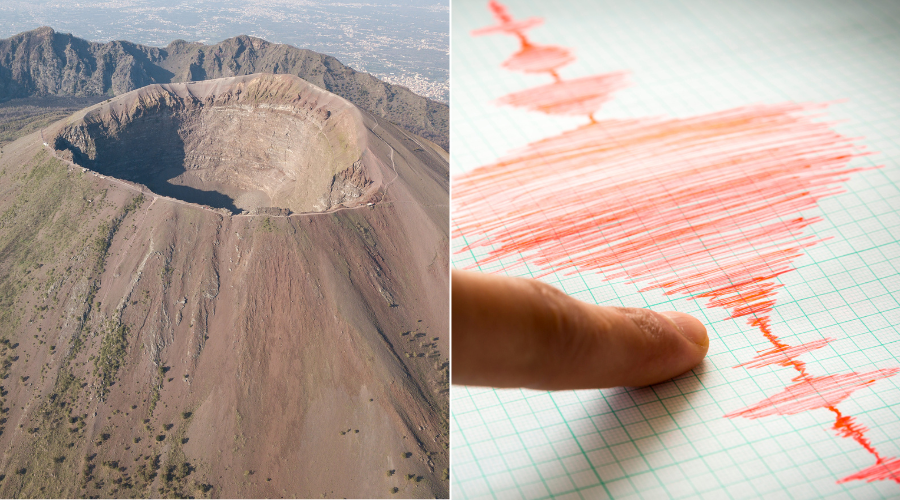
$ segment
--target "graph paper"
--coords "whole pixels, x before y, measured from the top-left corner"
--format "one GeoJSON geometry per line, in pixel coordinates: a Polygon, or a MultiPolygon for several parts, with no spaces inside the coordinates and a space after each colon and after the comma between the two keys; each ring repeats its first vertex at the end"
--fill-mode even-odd
{"type": "MultiPolygon", "coordinates": [[[[528,31],[530,41],[568,47],[578,59],[559,71],[566,78],[627,71],[632,82],[603,105],[597,120],[654,117],[680,119],[758,104],[830,102],[823,116],[834,130],[875,154],[854,158],[849,166],[863,169],[847,176],[839,194],[824,197],[801,215],[822,219],[802,230],[819,242],[802,250],[789,272],[777,276],[777,302],[769,315],[772,329],[793,346],[834,339],[799,357],[813,374],[863,373],[900,367],[900,84],[900,3],[866,3],[753,1],[566,2],[504,1],[515,18],[543,17],[543,24],[528,31]]],[[[600,304],[680,311],[700,317],[710,332],[710,353],[699,367],[671,381],[645,388],[548,392],[455,386],[451,390],[451,481],[453,498],[890,498],[900,496],[900,484],[891,480],[841,480],[873,465],[873,455],[858,443],[839,435],[826,408],[755,419],[724,417],[790,387],[795,374],[783,366],[738,367],[771,346],[744,318],[728,319],[729,312],[683,294],[668,295],[622,278],[610,279],[601,270],[553,272],[510,254],[487,260],[491,246],[468,249],[473,233],[462,235],[457,224],[452,245],[454,267],[542,279],[579,299],[600,304]]],[[[554,116],[495,104],[505,95],[548,83],[546,76],[507,71],[500,66],[520,47],[513,36],[472,36],[471,31],[497,23],[484,1],[455,1],[452,10],[451,166],[455,180],[530,144],[582,126],[586,118],[554,116]]],[[[840,402],[840,409],[866,428],[866,438],[882,457],[900,457],[900,377],[888,377],[860,389],[840,402]]]]}

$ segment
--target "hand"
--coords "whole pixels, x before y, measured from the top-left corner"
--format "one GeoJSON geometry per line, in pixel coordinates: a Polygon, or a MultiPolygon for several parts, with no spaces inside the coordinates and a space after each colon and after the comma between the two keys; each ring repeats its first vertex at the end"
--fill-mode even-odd
{"type": "Polygon", "coordinates": [[[658,313],[644,309],[596,306],[572,298],[555,288],[540,281],[453,270],[452,278],[452,382],[458,384],[528,388],[550,390],[642,386],[664,381],[687,371],[697,365],[707,353],[709,340],[704,325],[690,315],[674,312],[658,313]]]}

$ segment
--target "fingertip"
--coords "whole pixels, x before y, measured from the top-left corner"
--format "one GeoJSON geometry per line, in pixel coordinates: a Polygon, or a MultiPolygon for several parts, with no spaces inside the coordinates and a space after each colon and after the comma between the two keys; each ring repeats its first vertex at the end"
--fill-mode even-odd
{"type": "Polygon", "coordinates": [[[572,314],[568,321],[545,322],[567,326],[549,337],[555,347],[544,351],[556,355],[543,358],[544,366],[533,371],[551,373],[537,388],[552,389],[600,388],[619,386],[645,386],[664,381],[690,370],[702,362],[708,351],[709,340],[706,327],[696,318],[687,314],[675,312],[659,313],[648,309],[605,307],[579,302],[567,297],[569,308],[557,307],[572,314]]]}
{"type": "Polygon", "coordinates": [[[617,354],[617,359],[626,360],[625,366],[621,368],[622,378],[617,385],[640,386],[655,384],[679,375],[692,369],[702,362],[708,351],[709,340],[706,328],[697,318],[687,314],[676,312],[656,312],[646,309],[623,308],[618,311],[629,319],[634,328],[624,328],[622,338],[630,338],[634,341],[624,344],[617,354]]]}
{"type": "Polygon", "coordinates": [[[706,327],[702,322],[693,316],[684,313],[672,311],[660,313],[673,322],[678,329],[682,336],[701,347],[708,348],[709,344],[709,339],[706,327]]]}

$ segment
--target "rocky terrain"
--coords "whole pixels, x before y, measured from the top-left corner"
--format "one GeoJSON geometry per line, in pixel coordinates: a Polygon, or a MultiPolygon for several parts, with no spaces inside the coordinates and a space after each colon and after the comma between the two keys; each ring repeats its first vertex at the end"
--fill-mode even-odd
{"type": "Polygon", "coordinates": [[[416,95],[404,87],[385,83],[368,74],[355,71],[331,56],[246,36],[238,36],[213,45],[175,41],[163,49],[122,41],[95,43],[43,27],[0,40],[0,101],[44,95],[67,96],[115,96],[152,84],[187,82],[260,73],[291,74],[336,94],[378,117],[386,119],[415,134],[433,141],[445,149],[449,148],[449,106],[416,95]]]}
{"type": "Polygon", "coordinates": [[[293,76],[255,75],[191,84],[152,85],[98,104],[2,147],[0,164],[0,497],[446,497],[448,493],[448,167],[446,151],[293,76]]]}

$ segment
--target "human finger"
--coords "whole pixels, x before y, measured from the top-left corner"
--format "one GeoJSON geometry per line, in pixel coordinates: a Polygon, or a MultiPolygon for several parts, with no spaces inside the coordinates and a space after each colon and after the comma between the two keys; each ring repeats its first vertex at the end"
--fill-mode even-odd
{"type": "Polygon", "coordinates": [[[675,312],[659,313],[644,309],[599,306],[579,301],[540,281],[453,270],[452,281],[452,374],[453,383],[502,387],[523,387],[552,390],[648,385],[666,380],[690,370],[705,357],[709,343],[706,329],[700,321],[687,314],[675,312]]]}

